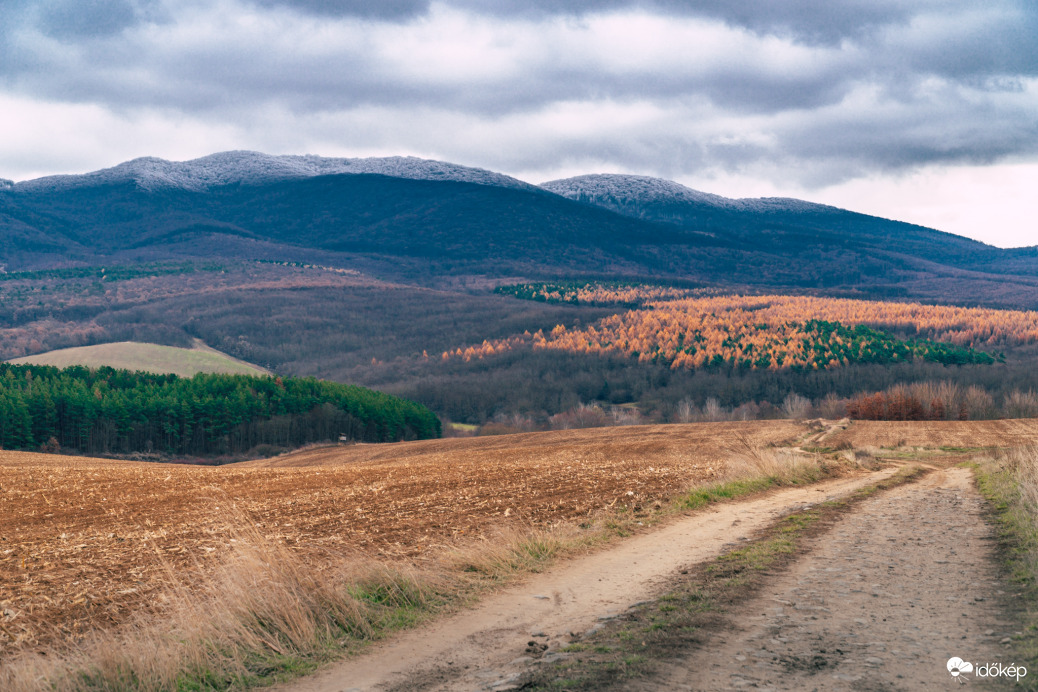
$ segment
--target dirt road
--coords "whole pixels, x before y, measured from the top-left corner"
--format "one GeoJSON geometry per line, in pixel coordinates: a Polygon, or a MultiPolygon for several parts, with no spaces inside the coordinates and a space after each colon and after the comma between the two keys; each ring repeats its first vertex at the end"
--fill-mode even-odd
{"type": "MultiPolygon", "coordinates": [[[[820,539],[816,547],[789,572],[778,578],[764,594],[732,615],[726,636],[670,668],[661,676],[633,687],[643,692],[669,690],[924,690],[954,683],[945,665],[952,656],[974,663],[1013,663],[1005,641],[1015,627],[1005,616],[1005,600],[993,555],[993,531],[983,518],[982,499],[973,491],[969,469],[956,468],[936,472],[917,483],[900,487],[865,502],[820,539]]],[[[977,679],[975,674],[963,674],[989,690],[1006,680],[977,679]]]]}
{"type": "MultiPolygon", "coordinates": [[[[730,613],[724,628],[703,647],[624,688],[650,692],[666,690],[917,690],[955,683],[946,666],[952,656],[974,663],[1012,663],[1008,640],[1015,628],[993,554],[994,537],[967,468],[940,469],[918,482],[902,486],[862,502],[813,544],[812,549],[790,570],[773,578],[764,592],[730,613]]],[[[357,690],[516,690],[523,672],[568,655],[556,652],[571,640],[570,632],[587,633],[631,606],[653,597],[684,568],[708,559],[792,509],[846,493],[891,473],[887,471],[856,479],[842,479],[808,489],[789,490],[692,516],[623,543],[618,548],[575,560],[484,602],[477,608],[379,646],[318,676],[282,689],[293,692],[339,692],[357,690]]],[[[1005,679],[976,679],[990,690],[1003,687],[1005,679]]]]}
{"type": "Polygon", "coordinates": [[[648,533],[626,540],[614,549],[573,560],[482,602],[477,608],[398,637],[321,674],[281,688],[295,692],[335,692],[372,689],[443,690],[504,689],[532,661],[526,655],[532,640],[539,662],[552,661],[554,650],[569,643],[569,632],[586,632],[641,600],[652,598],[669,578],[687,566],[719,554],[725,546],[748,537],[789,510],[847,494],[864,485],[892,475],[893,468],[866,475],[835,480],[808,487],[780,491],[755,500],[724,505],[685,518],[648,533]]]}

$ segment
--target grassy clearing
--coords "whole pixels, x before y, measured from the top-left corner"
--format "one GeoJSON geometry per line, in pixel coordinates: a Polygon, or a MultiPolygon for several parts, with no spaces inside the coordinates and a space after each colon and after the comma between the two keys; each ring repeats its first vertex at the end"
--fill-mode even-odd
{"type": "Polygon", "coordinates": [[[525,690],[586,690],[621,689],[632,680],[650,674],[656,663],[685,654],[692,648],[707,642],[716,628],[723,627],[726,612],[756,594],[770,574],[789,565],[804,547],[807,539],[824,531],[857,503],[880,491],[911,481],[925,472],[920,466],[907,466],[890,478],[860,490],[845,500],[825,502],[785,517],[750,543],[725,553],[681,578],[669,592],[656,601],[636,607],[597,632],[560,651],[571,657],[530,673],[523,681],[525,690]]]}
{"type": "MultiPolygon", "coordinates": [[[[191,692],[250,688],[303,675],[330,661],[433,616],[466,605],[482,593],[522,574],[541,571],[562,554],[571,554],[633,532],[639,524],[651,524],[676,511],[703,505],[688,501],[695,493],[674,504],[639,513],[621,509],[584,523],[506,529],[483,540],[445,550],[433,566],[420,570],[401,566],[303,556],[265,538],[242,517],[236,519],[235,553],[201,590],[171,587],[162,608],[117,631],[99,632],[89,639],[63,651],[28,652],[0,668],[0,689],[16,692],[45,689],[61,692],[132,690],[191,692]]],[[[715,502],[782,485],[806,483],[834,474],[841,464],[771,450],[753,453],[731,463],[735,477],[708,492],[706,502],[715,502]]],[[[621,671],[639,671],[649,658],[641,649],[607,662],[621,671]]],[[[753,564],[767,565],[770,548],[755,546],[745,556],[753,564]]],[[[172,565],[168,567],[169,583],[179,583],[172,565]]],[[[739,559],[727,556],[728,564],[735,565],[739,559]]]]}
{"type": "Polygon", "coordinates": [[[61,368],[78,365],[94,368],[105,366],[133,371],[141,371],[162,374],[169,373],[187,377],[200,373],[242,374],[249,375],[269,375],[270,372],[258,366],[235,359],[214,349],[204,348],[188,349],[155,344],[132,342],[119,342],[57,350],[10,360],[14,364],[52,365],[61,368]]]}
{"type": "Polygon", "coordinates": [[[1024,625],[1023,634],[1014,641],[1014,648],[1019,660],[1030,669],[1038,669],[1038,447],[1033,446],[998,451],[971,464],[974,469],[979,490],[989,502],[998,527],[1002,559],[1012,582],[1020,591],[1017,599],[1024,625]]]}

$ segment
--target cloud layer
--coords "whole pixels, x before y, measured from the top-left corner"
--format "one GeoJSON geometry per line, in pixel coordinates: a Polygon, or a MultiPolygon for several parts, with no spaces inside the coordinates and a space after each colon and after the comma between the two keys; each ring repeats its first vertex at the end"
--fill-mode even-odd
{"type": "Polygon", "coordinates": [[[30,149],[60,142],[83,151],[103,148],[105,126],[124,125],[115,151],[134,154],[197,155],[202,143],[221,149],[242,146],[278,153],[413,153],[547,178],[563,170],[625,170],[683,179],[734,176],[813,189],[872,176],[908,175],[925,167],[990,165],[1009,160],[1038,161],[1038,5],[1030,0],[915,0],[792,0],[775,4],[748,0],[443,0],[4,0],[0,28],[0,97],[16,110],[0,111],[0,127],[21,127],[23,144],[0,144],[7,177],[47,171],[46,160],[62,154],[30,149]],[[53,122],[65,132],[43,131],[41,122],[53,122]]]}

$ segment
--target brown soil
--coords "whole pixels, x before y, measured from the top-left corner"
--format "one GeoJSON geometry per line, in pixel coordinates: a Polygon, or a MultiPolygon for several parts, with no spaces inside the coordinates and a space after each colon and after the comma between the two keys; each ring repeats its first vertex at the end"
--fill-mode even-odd
{"type": "Polygon", "coordinates": [[[510,436],[314,449],[270,461],[214,467],[145,463],[0,451],[0,654],[11,646],[73,639],[91,628],[123,623],[142,603],[156,603],[169,584],[171,572],[188,583],[200,579],[225,556],[239,526],[252,525],[268,537],[315,555],[319,567],[321,552],[362,554],[392,559],[421,560],[438,546],[480,535],[511,521],[544,524],[626,505],[636,512],[690,487],[717,478],[735,445],[776,443],[798,435],[802,428],[793,422],[771,421],[564,431],[510,436]]]}
{"type": "MultiPolygon", "coordinates": [[[[732,613],[727,623],[701,650],[666,667],[663,674],[630,686],[639,691],[758,689],[785,690],[922,690],[955,684],[945,665],[953,655],[973,663],[1014,663],[1007,641],[1015,629],[994,555],[994,530],[985,522],[983,501],[973,489],[969,470],[958,468],[935,472],[916,484],[899,487],[863,503],[821,539],[811,553],[765,589],[762,595],[732,613]]],[[[1000,688],[998,680],[976,680],[987,688],[1000,688]]]]}
{"type": "Polygon", "coordinates": [[[837,446],[844,443],[856,448],[867,447],[896,447],[901,446],[934,448],[951,447],[975,448],[980,447],[1009,447],[1038,443],[1038,419],[1010,419],[1012,420],[907,422],[895,421],[855,421],[844,431],[825,437],[823,444],[827,446],[837,446]]]}
{"type": "Polygon", "coordinates": [[[715,506],[627,540],[612,549],[577,558],[484,600],[478,607],[397,637],[318,675],[280,688],[285,692],[337,692],[381,689],[394,691],[506,689],[529,665],[551,660],[574,638],[572,633],[585,633],[644,599],[653,598],[681,570],[719,554],[726,546],[752,536],[792,508],[844,496],[863,485],[892,476],[895,468],[823,482],[810,487],[785,489],[751,500],[715,506]]]}
{"type": "MultiPolygon", "coordinates": [[[[959,657],[974,664],[1014,664],[1009,638],[1017,634],[1011,597],[994,555],[995,537],[967,468],[937,470],[922,480],[864,500],[825,531],[783,573],[773,574],[753,598],[714,615],[710,624],[679,657],[654,663],[648,675],[625,682],[621,689],[655,692],[665,690],[921,690],[956,683],[946,668],[949,658],[959,657]]],[[[528,675],[548,663],[567,660],[566,645],[641,602],[672,588],[681,571],[702,563],[772,522],[778,514],[806,503],[846,495],[851,489],[890,474],[889,470],[862,478],[832,481],[810,488],[781,491],[760,499],[724,505],[629,540],[614,549],[574,560],[484,601],[475,609],[399,637],[319,675],[281,688],[283,692],[521,690],[528,675]]],[[[976,680],[992,690],[1007,687],[1006,680],[976,680]]]]}
{"type": "MultiPolygon", "coordinates": [[[[790,421],[614,428],[380,445],[361,445],[310,450],[269,461],[211,467],[130,462],[0,451],[0,656],[12,647],[72,640],[95,627],[109,627],[126,621],[144,603],[157,604],[173,579],[195,584],[226,556],[239,527],[245,525],[309,555],[316,570],[328,563],[327,552],[423,562],[444,545],[484,535],[509,522],[544,524],[627,505],[635,514],[688,488],[718,478],[732,452],[749,445],[786,444],[807,439],[810,430],[790,421]]],[[[845,440],[857,446],[987,446],[1032,443],[1038,439],[1038,420],[957,423],[856,423],[824,442],[831,446],[845,440]]]]}

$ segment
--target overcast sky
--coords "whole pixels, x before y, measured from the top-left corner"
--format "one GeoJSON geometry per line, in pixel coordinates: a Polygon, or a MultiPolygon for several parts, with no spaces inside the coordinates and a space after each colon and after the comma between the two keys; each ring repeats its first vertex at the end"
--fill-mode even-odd
{"type": "Polygon", "coordinates": [[[345,156],[410,154],[492,169],[535,183],[582,173],[627,172],[669,178],[701,190],[733,197],[787,195],[940,228],[1005,247],[1038,243],[1038,3],[1033,0],[700,0],[115,0],[0,0],[0,177],[21,180],[53,173],[87,172],[146,154],[179,161],[229,149],[345,156]]]}

